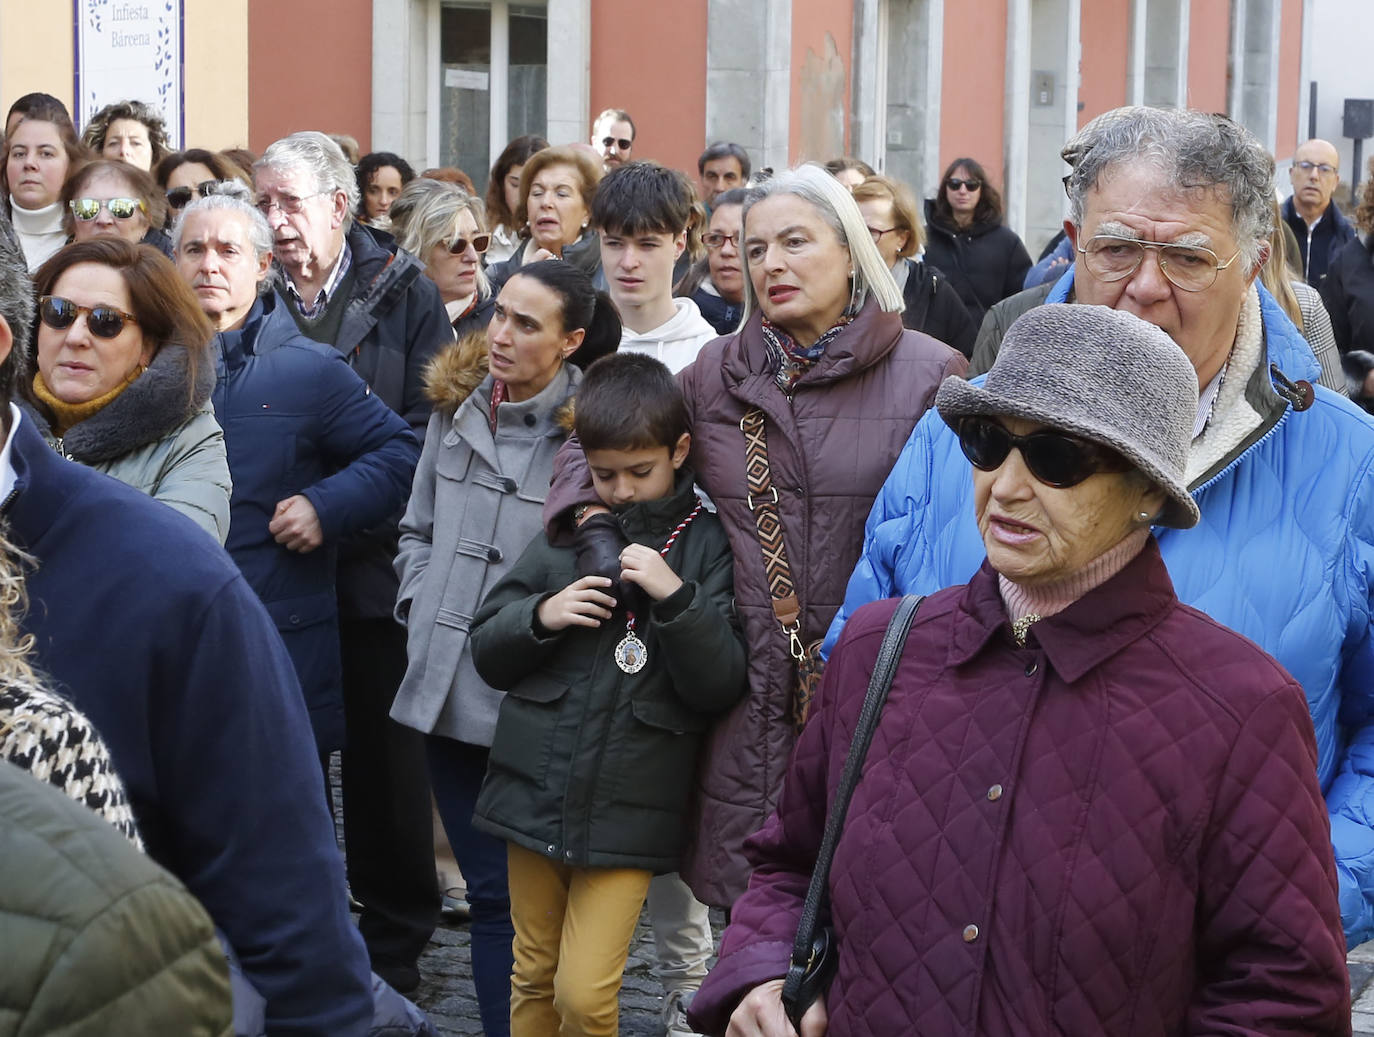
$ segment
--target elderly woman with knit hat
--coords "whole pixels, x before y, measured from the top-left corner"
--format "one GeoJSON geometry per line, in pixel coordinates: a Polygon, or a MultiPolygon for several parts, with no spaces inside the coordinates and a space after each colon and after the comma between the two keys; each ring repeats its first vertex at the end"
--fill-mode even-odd
{"type": "MultiPolygon", "coordinates": [[[[973,466],[974,504],[988,558],[966,584],[932,594],[919,607],[840,832],[826,893],[839,965],[827,992],[802,1015],[800,1037],[862,1033],[1115,1034],[1349,1032],[1349,1001],[1335,874],[1306,698],[1291,676],[1254,644],[1179,602],[1150,531],[1153,525],[1192,528],[1200,518],[1184,477],[1197,400],[1197,374],[1167,334],[1126,313],[1089,305],[1046,305],[1016,321],[982,386],[949,377],[935,400],[973,466]]],[[[692,1018],[704,1033],[791,1035],[780,997],[808,881],[880,644],[897,602],[860,608],[844,628],[788,770],[776,813],[746,847],[756,867],[747,893],[735,905],[718,964],[694,1000],[692,1018]]]]}

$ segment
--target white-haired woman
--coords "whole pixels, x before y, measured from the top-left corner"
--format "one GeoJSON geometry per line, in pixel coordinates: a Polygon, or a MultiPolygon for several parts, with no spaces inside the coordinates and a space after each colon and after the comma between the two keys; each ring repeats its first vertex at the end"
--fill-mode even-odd
{"type": "Polygon", "coordinates": [[[425,273],[438,288],[458,340],[467,334],[483,330],[490,321],[495,300],[481,260],[492,238],[485,228],[482,202],[455,184],[422,177],[410,181],[390,207],[391,226],[399,245],[425,263],[425,273]]]}
{"type": "MultiPolygon", "coordinates": [[[[699,899],[727,907],[743,892],[749,875],[741,844],[771,812],[801,713],[797,664],[800,647],[821,638],[839,605],[862,544],[863,526],[878,489],[945,376],[966,370],[962,354],[902,327],[903,299],[848,190],[819,166],[807,165],[780,174],[749,192],[743,206],[744,310],[739,331],[708,344],[679,376],[694,424],[691,462],[700,484],[716,503],[735,555],[735,597],[749,648],[750,696],[716,725],[700,767],[700,822],[682,872],[699,899]],[[781,524],[793,597],[782,601],[772,533],[781,524]],[[767,468],[766,488],[748,477],[767,468]]],[[[571,510],[583,519],[594,510],[585,467],[569,464],[559,474],[544,514],[565,528],[571,510]]]]}

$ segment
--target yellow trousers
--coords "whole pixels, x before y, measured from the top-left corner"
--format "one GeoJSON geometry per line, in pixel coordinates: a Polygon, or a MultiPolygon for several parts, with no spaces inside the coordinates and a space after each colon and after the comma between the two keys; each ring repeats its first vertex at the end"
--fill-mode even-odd
{"type": "Polygon", "coordinates": [[[613,1037],[618,1034],[618,997],[629,948],[652,875],[648,870],[568,867],[508,842],[508,872],[514,939],[514,964],[511,1000],[511,1037],[613,1037]]]}

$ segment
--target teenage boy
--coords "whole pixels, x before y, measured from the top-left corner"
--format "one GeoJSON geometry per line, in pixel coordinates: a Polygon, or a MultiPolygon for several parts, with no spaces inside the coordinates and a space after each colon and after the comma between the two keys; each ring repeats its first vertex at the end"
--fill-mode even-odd
{"type": "Polygon", "coordinates": [[[623,331],[620,352],[651,354],[676,373],[691,363],[705,343],[718,336],[714,328],[704,319],[693,300],[673,297],[674,266],[686,247],[687,228],[693,212],[694,190],[685,175],[652,162],[634,162],[611,171],[600,182],[592,205],[591,222],[600,235],[602,266],[611,297],[621,316],[623,331]]]}
{"type": "Polygon", "coordinates": [[[492,686],[504,691],[485,781],[475,807],[474,825],[507,840],[511,915],[515,930],[511,1036],[615,1032],[618,994],[630,941],[653,875],[676,872],[687,837],[687,810],[700,746],[714,716],[733,706],[745,693],[745,651],[732,615],[732,556],[722,526],[697,497],[685,461],[691,443],[685,402],[667,367],[646,356],[618,353],[593,364],[579,388],[574,424],[588,461],[597,495],[612,514],[591,519],[612,525],[619,554],[618,581],[599,575],[578,576],[577,551],[552,546],[541,532],[509,573],[494,586],[472,622],[471,645],[477,672],[492,686]]]}

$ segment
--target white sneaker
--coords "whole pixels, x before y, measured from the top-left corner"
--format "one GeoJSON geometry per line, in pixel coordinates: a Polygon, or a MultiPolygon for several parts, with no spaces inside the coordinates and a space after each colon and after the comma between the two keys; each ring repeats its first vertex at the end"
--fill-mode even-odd
{"type": "Polygon", "coordinates": [[[664,1000],[662,1014],[665,1030],[665,1037],[703,1037],[693,1030],[688,1022],[686,1013],[691,1001],[691,992],[673,991],[668,993],[664,1000]]]}

